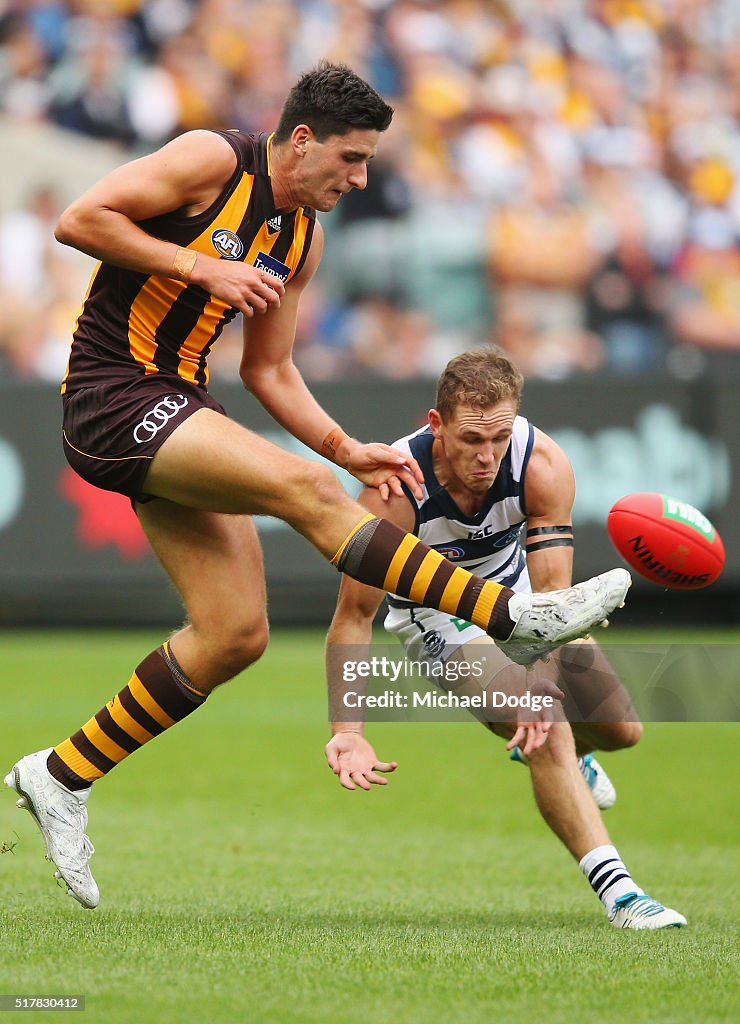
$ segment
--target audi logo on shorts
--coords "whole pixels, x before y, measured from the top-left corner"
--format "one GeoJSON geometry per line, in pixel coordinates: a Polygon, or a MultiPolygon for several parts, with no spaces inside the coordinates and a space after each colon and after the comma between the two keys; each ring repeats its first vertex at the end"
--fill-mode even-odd
{"type": "Polygon", "coordinates": [[[165,397],[146,413],[141,422],[137,424],[133,432],[134,439],[139,444],[150,441],[163,427],[169,421],[178,414],[181,409],[188,405],[188,398],[180,394],[165,397]]]}

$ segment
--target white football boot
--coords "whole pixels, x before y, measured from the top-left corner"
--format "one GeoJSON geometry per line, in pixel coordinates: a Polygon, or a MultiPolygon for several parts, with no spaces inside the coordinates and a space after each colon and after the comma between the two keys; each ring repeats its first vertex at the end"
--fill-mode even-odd
{"type": "Polygon", "coordinates": [[[72,896],[85,908],[92,909],[99,904],[99,891],[89,867],[89,860],[95,850],[86,833],[88,814],[85,804],[92,787],[76,792],[68,791],[52,777],[47,768],[47,759],[53,748],[26,755],[16,763],[5,778],[5,785],[20,794],[16,805],[29,811],[38,825],[46,845],[47,857],[56,867],[55,877],[66,883],[68,894],[72,896]]]}
{"type": "Polygon", "coordinates": [[[554,649],[573,640],[587,635],[597,624],[608,625],[607,618],[615,608],[623,607],[627,592],[632,582],[629,572],[621,568],[616,568],[566,589],[540,593],[517,593],[509,600],[508,615],[516,624],[508,640],[495,642],[513,662],[526,665],[546,656],[554,649]]]}
{"type": "Polygon", "coordinates": [[[616,803],[617,794],[613,784],[604,769],[591,753],[578,759],[579,768],[589,788],[598,807],[602,810],[610,808],[616,803]]]}
{"type": "Polygon", "coordinates": [[[640,930],[653,930],[686,926],[687,922],[685,917],[674,910],[667,908],[651,897],[645,894],[638,894],[633,892],[625,895],[616,900],[614,909],[609,918],[610,923],[617,928],[640,930]]]}

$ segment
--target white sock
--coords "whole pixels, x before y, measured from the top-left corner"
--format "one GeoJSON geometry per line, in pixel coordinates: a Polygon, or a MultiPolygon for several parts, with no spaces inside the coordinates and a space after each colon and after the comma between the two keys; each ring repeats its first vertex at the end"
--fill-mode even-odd
{"type": "Polygon", "coordinates": [[[612,914],[616,900],[630,893],[643,894],[643,890],[637,885],[622,861],[614,845],[605,845],[596,848],[585,855],[579,863],[580,868],[586,876],[591,886],[604,905],[608,915],[612,914]]]}

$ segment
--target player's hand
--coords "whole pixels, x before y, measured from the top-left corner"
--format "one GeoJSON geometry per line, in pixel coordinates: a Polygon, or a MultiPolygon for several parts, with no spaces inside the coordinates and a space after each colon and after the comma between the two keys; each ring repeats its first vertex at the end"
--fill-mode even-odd
{"type": "Polygon", "coordinates": [[[547,740],[552,723],[551,721],[538,720],[533,722],[519,722],[512,738],[506,745],[506,749],[510,751],[517,746],[522,747],[522,754],[526,757],[543,745],[547,740]]]}
{"type": "Polygon", "coordinates": [[[285,292],[285,285],[277,276],[256,268],[248,264],[233,260],[220,260],[199,253],[190,277],[190,283],[199,285],[215,297],[241,311],[243,315],[250,318],[256,313],[263,313],[280,307],[280,301],[285,292]]]}
{"type": "Polygon", "coordinates": [[[423,473],[415,459],[386,444],[378,442],[363,444],[348,438],[339,447],[336,461],[365,485],[377,488],[383,501],[387,501],[392,493],[400,497],[404,494],[402,484],[406,484],[417,498],[422,499],[423,473]]]}
{"type": "Polygon", "coordinates": [[[498,677],[499,685],[507,694],[521,697],[526,692],[533,698],[552,697],[551,707],[540,706],[536,711],[526,707],[519,707],[515,722],[516,728],[513,736],[506,746],[507,751],[519,745],[525,758],[543,745],[547,740],[553,722],[562,718],[562,708],[560,703],[566,696],[551,676],[552,669],[544,666],[535,666],[523,673],[520,668],[498,677]]]}
{"type": "Polygon", "coordinates": [[[339,732],[333,736],[325,748],[325,754],[329,765],[343,787],[349,790],[360,788],[367,791],[371,790],[371,784],[380,785],[387,785],[388,780],[376,773],[391,773],[397,768],[397,762],[382,762],[378,760],[374,750],[365,738],[356,732],[339,732]]]}

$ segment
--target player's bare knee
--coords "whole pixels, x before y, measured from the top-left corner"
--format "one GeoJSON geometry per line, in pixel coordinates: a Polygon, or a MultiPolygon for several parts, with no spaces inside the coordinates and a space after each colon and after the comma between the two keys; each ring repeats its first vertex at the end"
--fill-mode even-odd
{"type": "Polygon", "coordinates": [[[285,519],[293,525],[299,526],[325,516],[329,510],[334,510],[344,500],[349,499],[334,473],[328,466],[301,459],[301,465],[294,468],[284,494],[286,500],[283,506],[285,519]]]}
{"type": "Polygon", "coordinates": [[[324,466],[318,466],[318,473],[315,468],[311,475],[310,486],[312,496],[317,504],[322,507],[335,507],[342,499],[346,497],[346,493],[342,487],[333,471],[329,468],[324,466]]]}
{"type": "Polygon", "coordinates": [[[514,723],[504,722],[484,721],[483,723],[490,732],[508,742],[515,734],[517,726],[514,723]]]}
{"type": "Polygon", "coordinates": [[[540,747],[529,755],[530,760],[546,761],[559,764],[568,764],[575,758],[575,745],[572,731],[569,724],[565,722],[556,722],[551,726],[546,742],[540,747]]]}
{"type": "Polygon", "coordinates": [[[263,620],[246,628],[231,631],[227,634],[221,636],[217,645],[217,655],[224,670],[232,678],[256,662],[266,650],[269,640],[269,629],[267,621],[263,620]]]}
{"type": "Polygon", "coordinates": [[[615,722],[601,728],[593,741],[595,748],[604,751],[614,751],[635,746],[639,741],[643,732],[643,725],[639,722],[615,722]]]}
{"type": "Polygon", "coordinates": [[[643,733],[643,727],[641,722],[626,722],[622,723],[618,723],[617,728],[618,737],[620,741],[620,748],[626,748],[634,746],[638,743],[643,733]]]}

